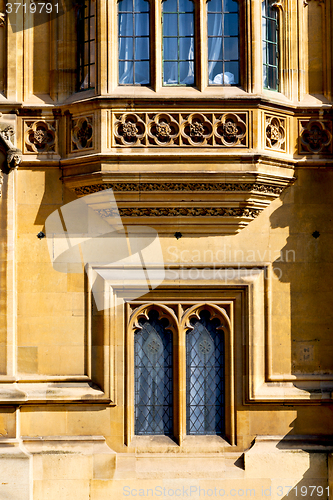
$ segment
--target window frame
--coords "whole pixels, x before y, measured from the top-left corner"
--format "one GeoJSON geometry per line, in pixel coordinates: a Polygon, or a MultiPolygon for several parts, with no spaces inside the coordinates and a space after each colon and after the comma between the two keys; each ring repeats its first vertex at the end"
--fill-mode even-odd
{"type": "Polygon", "coordinates": [[[77,8],[76,16],[77,48],[77,80],[76,82],[77,92],[81,92],[89,90],[95,90],[97,87],[97,52],[98,44],[96,43],[97,39],[97,11],[98,9],[97,0],[81,0],[80,4],[77,8]],[[91,39],[91,30],[90,19],[94,18],[94,26],[95,38],[91,39]],[[85,78],[85,68],[88,68],[88,86],[82,88],[85,78]],[[95,76],[94,85],[91,85],[91,67],[94,66],[95,76]],[[89,61],[91,60],[91,46],[94,45],[95,55],[93,64],[89,61]],[[88,44],[88,50],[89,62],[86,64],[85,55],[85,45],[88,44]],[[85,32],[85,20],[88,19],[88,39],[86,39],[85,32]],[[94,16],[90,15],[92,2],[95,4],[95,11],[94,16]],[[85,15],[87,8],[88,15],[85,15]]]}
{"type": "Polygon", "coordinates": [[[262,34],[261,38],[262,52],[263,55],[264,47],[264,43],[266,43],[266,62],[262,61],[262,67],[263,89],[274,92],[281,92],[281,32],[280,7],[275,0],[261,0],[261,26],[262,34]],[[264,67],[268,68],[273,67],[276,71],[276,88],[265,86],[264,79],[264,67]],[[275,21],[276,25],[275,33],[276,39],[276,43],[268,39],[267,34],[267,27],[265,34],[263,27],[263,19],[275,21]],[[268,44],[274,44],[276,48],[275,64],[268,64],[268,44]],[[268,16],[267,7],[270,2],[272,4],[270,8],[275,9],[276,13],[276,20],[268,16]],[[262,4],[265,4],[265,16],[263,15],[262,10],[262,4]]]}
{"type": "MultiPolygon", "coordinates": [[[[154,18],[154,0],[145,0],[149,5],[149,38],[149,83],[145,84],[137,83],[119,83],[119,60],[120,62],[119,53],[119,40],[120,36],[119,31],[119,24],[118,20],[119,16],[119,3],[124,0],[117,0],[116,4],[116,8],[117,44],[117,85],[120,87],[144,87],[151,88],[152,84],[153,78],[154,57],[152,56],[153,52],[153,43],[155,40],[155,34],[154,24],[151,19],[154,18]]],[[[134,73],[135,60],[133,58],[133,71],[134,73]]],[[[136,38],[133,33],[133,43],[136,38]]],[[[133,16],[135,12],[133,9],[133,16]]],[[[134,51],[133,56],[134,58],[134,51]]]]}
{"type": "MultiPolygon", "coordinates": [[[[107,87],[109,92],[116,91],[118,96],[139,95],[152,96],[151,92],[167,96],[171,94],[182,96],[190,95],[199,97],[197,91],[211,95],[217,93],[222,95],[232,93],[237,89],[242,93],[246,91],[253,92],[250,88],[252,79],[251,74],[251,61],[246,59],[245,55],[251,58],[251,46],[249,42],[249,31],[253,14],[249,4],[250,0],[246,0],[246,4],[237,0],[239,7],[238,11],[239,19],[239,84],[210,85],[208,77],[207,8],[207,0],[192,0],[194,4],[194,19],[195,34],[194,39],[195,61],[194,73],[195,85],[163,85],[162,36],[162,0],[148,0],[150,4],[150,85],[133,84],[119,84],[119,69],[118,56],[119,52],[118,37],[118,3],[112,3],[110,11],[110,33],[114,33],[113,42],[110,47],[108,73],[109,77],[107,87]],[[133,93],[128,89],[133,88],[133,93]]],[[[256,82],[259,87],[261,82],[256,82]]]]}

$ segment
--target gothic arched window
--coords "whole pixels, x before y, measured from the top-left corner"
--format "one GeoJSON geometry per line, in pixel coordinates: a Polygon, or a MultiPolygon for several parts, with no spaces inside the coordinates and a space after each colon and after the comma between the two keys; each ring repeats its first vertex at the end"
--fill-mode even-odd
{"type": "Polygon", "coordinates": [[[211,313],[205,309],[200,312],[199,317],[192,318],[190,322],[192,328],[186,333],[186,382],[187,434],[202,435],[223,435],[224,431],[224,337],[223,332],[219,331],[222,322],[216,317],[211,319],[211,313]]]}
{"type": "Polygon", "coordinates": [[[135,333],[134,348],[135,380],[135,434],[140,435],[144,434],[157,435],[172,435],[173,431],[173,384],[172,380],[173,364],[173,351],[172,332],[167,328],[169,321],[165,318],[159,319],[159,312],[153,309],[148,312],[148,317],[141,317],[137,324],[138,328],[135,333]]]}

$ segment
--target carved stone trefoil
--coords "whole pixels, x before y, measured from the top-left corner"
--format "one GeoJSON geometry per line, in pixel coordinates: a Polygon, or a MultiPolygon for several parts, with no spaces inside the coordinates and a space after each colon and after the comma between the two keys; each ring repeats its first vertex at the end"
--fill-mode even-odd
{"type": "Polygon", "coordinates": [[[299,153],[314,154],[323,154],[332,152],[332,123],[328,120],[309,120],[311,121],[300,120],[300,130],[299,153]]]}
{"type": "Polygon", "coordinates": [[[80,117],[72,120],[72,132],[71,136],[72,142],[72,151],[76,151],[86,149],[91,149],[94,147],[93,142],[93,116],[87,116],[85,117],[80,117]]]}
{"type": "Polygon", "coordinates": [[[35,121],[27,120],[24,123],[25,129],[25,133],[24,152],[29,154],[30,153],[45,154],[56,153],[56,121],[52,120],[39,120],[35,121]]]}

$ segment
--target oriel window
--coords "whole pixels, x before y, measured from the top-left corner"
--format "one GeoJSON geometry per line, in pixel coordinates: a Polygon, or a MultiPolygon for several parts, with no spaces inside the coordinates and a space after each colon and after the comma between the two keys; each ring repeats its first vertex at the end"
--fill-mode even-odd
{"type": "Polygon", "coordinates": [[[118,4],[118,57],[119,85],[146,85],[150,84],[150,5],[148,0],[121,0],[118,4]]]}
{"type": "Polygon", "coordinates": [[[279,90],[279,58],[278,27],[278,9],[272,6],[272,0],[262,0],[262,22],[263,44],[263,86],[267,89],[277,91],[279,90]]]}
{"type": "Polygon", "coordinates": [[[78,48],[77,52],[78,56],[78,80],[77,84],[78,90],[83,90],[95,88],[96,82],[95,70],[96,66],[96,0],[83,0],[77,10],[77,30],[78,48]]]}

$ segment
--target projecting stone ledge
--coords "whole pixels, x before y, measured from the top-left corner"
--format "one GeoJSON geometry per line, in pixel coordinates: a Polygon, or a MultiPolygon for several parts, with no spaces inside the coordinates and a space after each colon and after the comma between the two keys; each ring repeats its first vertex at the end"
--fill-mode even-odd
{"type": "Polygon", "coordinates": [[[182,172],[178,174],[162,173],[132,173],[98,172],[85,175],[69,176],[64,178],[65,185],[79,197],[109,189],[113,190],[118,208],[109,209],[102,206],[96,208],[100,216],[109,220],[117,214],[121,216],[124,225],[141,225],[154,227],[161,234],[167,234],[186,228],[186,233],[209,234],[236,234],[254,219],[294,181],[293,170],[289,168],[288,175],[279,176],[253,172],[230,172],[224,173],[182,172]]]}

